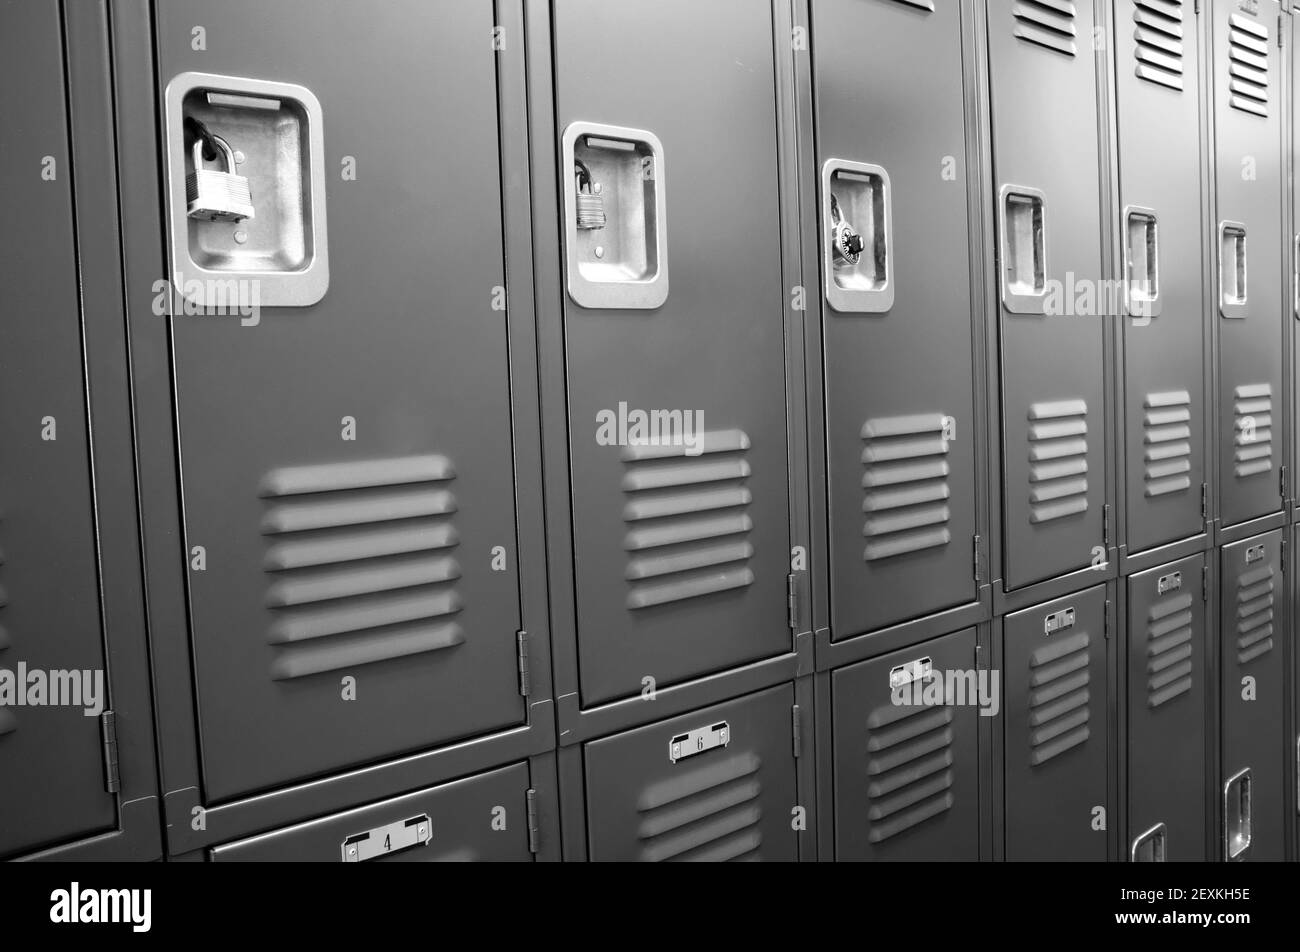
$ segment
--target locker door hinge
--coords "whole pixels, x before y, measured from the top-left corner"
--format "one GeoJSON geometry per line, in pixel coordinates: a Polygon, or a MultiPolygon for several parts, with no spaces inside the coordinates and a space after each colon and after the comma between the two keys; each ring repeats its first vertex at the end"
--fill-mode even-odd
{"type": "Polygon", "coordinates": [[[1202,566],[1202,581],[1201,594],[1203,602],[1208,602],[1209,578],[1209,569],[1208,565],[1202,566]]]}
{"type": "Polygon", "coordinates": [[[792,573],[787,576],[788,623],[791,630],[798,630],[798,593],[796,576],[792,573]]]}
{"type": "Polygon", "coordinates": [[[801,713],[799,704],[795,704],[792,708],[793,753],[793,755],[796,759],[800,757],[801,753],[801,713]]]}
{"type": "Polygon", "coordinates": [[[529,788],[526,792],[527,825],[528,841],[528,849],[531,854],[537,854],[539,850],[538,844],[539,834],[537,799],[537,792],[535,788],[529,788]]]}
{"type": "Polygon", "coordinates": [[[1282,49],[1284,44],[1284,19],[1283,14],[1279,13],[1278,19],[1277,44],[1279,49],[1282,49]]]}
{"type": "Polygon", "coordinates": [[[1111,601],[1106,599],[1104,607],[1104,640],[1110,640],[1111,618],[1111,601]]]}
{"type": "Polygon", "coordinates": [[[1286,498],[1287,486],[1287,465],[1282,465],[1279,469],[1279,490],[1280,496],[1284,499],[1286,498]]]}
{"type": "Polygon", "coordinates": [[[1208,482],[1203,482],[1201,496],[1201,513],[1203,521],[1208,519],[1209,507],[1208,482]]]}
{"type": "Polygon", "coordinates": [[[105,790],[110,793],[116,793],[120,791],[120,776],[118,758],[118,744],[116,736],[115,715],[113,711],[104,711],[101,715],[101,733],[103,746],[105,770],[105,790]]]}
{"type": "Polygon", "coordinates": [[[529,697],[531,688],[528,637],[527,631],[517,631],[517,657],[519,676],[519,692],[522,697],[529,697]]]}
{"type": "Polygon", "coordinates": [[[1284,538],[1280,544],[1280,554],[1279,558],[1280,566],[1279,570],[1283,576],[1285,576],[1287,563],[1287,551],[1288,547],[1287,542],[1284,538]]]}
{"type": "Polygon", "coordinates": [[[1103,507],[1103,544],[1108,550],[1111,540],[1111,505],[1106,503],[1103,507]]]}
{"type": "Polygon", "coordinates": [[[1194,0],[1194,14],[1200,15],[1201,7],[1201,0],[1194,0]]]}
{"type": "Polygon", "coordinates": [[[973,564],[974,580],[978,583],[983,581],[981,559],[981,544],[982,540],[980,535],[976,534],[973,538],[973,564]]]}

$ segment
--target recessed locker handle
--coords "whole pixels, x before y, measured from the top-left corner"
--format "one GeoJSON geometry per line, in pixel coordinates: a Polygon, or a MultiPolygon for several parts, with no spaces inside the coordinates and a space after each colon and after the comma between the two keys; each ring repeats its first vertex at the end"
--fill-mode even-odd
{"type": "Polygon", "coordinates": [[[431,822],[427,813],[346,837],[342,844],[342,861],[346,863],[361,862],[427,845],[431,842],[431,822]]]}
{"type": "Polygon", "coordinates": [[[823,164],[822,181],[823,267],[826,297],[832,308],[843,313],[885,313],[892,309],[895,295],[893,278],[892,189],[889,173],[883,166],[853,160],[829,159],[823,164]]]}
{"type": "Polygon", "coordinates": [[[1250,847],[1252,838],[1252,781],[1250,768],[1245,768],[1226,782],[1224,788],[1223,818],[1225,858],[1230,861],[1240,859],[1250,847]]]}
{"type": "Polygon", "coordinates": [[[1125,242],[1124,275],[1124,293],[1128,315],[1137,318],[1149,318],[1159,315],[1160,303],[1158,217],[1154,209],[1130,205],[1124,212],[1125,242]]]}
{"type": "Polygon", "coordinates": [[[999,208],[1001,221],[999,235],[1000,283],[1003,306],[1010,312],[1020,314],[1044,314],[1047,292],[1046,202],[1043,191],[1028,186],[1006,185],[1001,189],[999,208]]]}
{"type": "Polygon", "coordinates": [[[1241,319],[1246,317],[1248,297],[1247,234],[1246,226],[1240,222],[1222,221],[1219,227],[1218,255],[1220,311],[1222,318],[1241,319]]]}
{"type": "Polygon", "coordinates": [[[1166,862],[1167,832],[1166,823],[1160,822],[1136,838],[1131,845],[1130,862],[1166,862]]]}

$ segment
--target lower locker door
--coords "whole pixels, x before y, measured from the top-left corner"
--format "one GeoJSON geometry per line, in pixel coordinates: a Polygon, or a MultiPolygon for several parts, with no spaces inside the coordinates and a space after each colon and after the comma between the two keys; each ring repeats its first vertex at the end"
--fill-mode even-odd
{"type": "Polygon", "coordinates": [[[599,861],[658,861],[797,860],[797,835],[792,826],[793,810],[798,805],[792,731],[794,686],[785,684],[675,718],[588,743],[584,750],[590,860],[599,861]]]}
{"type": "Polygon", "coordinates": [[[832,674],[836,860],[979,860],[978,725],[980,695],[966,676],[975,672],[975,629],[971,628],[898,652],[843,668],[832,674]]]}
{"type": "Polygon", "coordinates": [[[1106,587],[1102,585],[1006,617],[1003,637],[1005,849],[1006,860],[1106,860],[1107,838],[1101,812],[1107,809],[1107,752],[1106,587]]]}
{"type": "Polygon", "coordinates": [[[529,773],[527,764],[517,764],[218,847],[210,850],[211,861],[280,861],[361,862],[371,860],[401,862],[495,861],[531,861],[528,839],[527,800],[529,773]]]}

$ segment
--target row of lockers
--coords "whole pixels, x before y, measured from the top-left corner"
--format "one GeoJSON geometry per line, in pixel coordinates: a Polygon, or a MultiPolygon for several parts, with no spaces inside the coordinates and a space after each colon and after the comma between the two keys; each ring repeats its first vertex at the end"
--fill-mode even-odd
{"type": "MultiPolygon", "coordinates": [[[[382,14],[345,2],[10,2],[4,3],[3,110],[18,146],[0,156],[15,215],[42,227],[5,238],[14,320],[0,328],[5,456],[0,472],[0,661],[45,669],[108,669],[111,709],[94,719],[67,708],[0,712],[0,761],[41,765],[42,784],[0,790],[0,856],[74,843],[76,856],[157,850],[160,811],[168,854],[186,855],[507,763],[498,783],[523,783],[544,820],[549,757],[564,788],[572,758],[606,748],[618,783],[636,781],[617,739],[702,710],[725,699],[843,670],[953,631],[982,631],[1050,599],[1107,586],[1290,523],[1290,318],[1288,13],[1277,2],[820,0],[391,2],[382,14]],[[697,427],[686,444],[649,447],[627,437],[627,419],[674,412],[697,427]]],[[[1016,836],[1035,829],[1030,810],[1015,810],[1016,836]]]]}

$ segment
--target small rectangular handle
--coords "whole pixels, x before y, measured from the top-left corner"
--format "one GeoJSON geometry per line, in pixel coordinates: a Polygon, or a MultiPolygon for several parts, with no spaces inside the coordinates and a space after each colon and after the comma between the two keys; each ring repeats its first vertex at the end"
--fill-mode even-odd
{"type": "Polygon", "coordinates": [[[1223,318],[1240,319],[1247,317],[1248,292],[1247,235],[1246,226],[1240,222],[1222,221],[1219,227],[1218,250],[1220,312],[1223,318]]]}
{"type": "Polygon", "coordinates": [[[1001,225],[999,231],[1000,282],[1003,305],[1008,311],[1018,314],[1044,314],[1047,290],[1046,206],[1043,192],[1034,188],[1009,184],[1002,186],[999,203],[1001,225]]]}
{"type": "Polygon", "coordinates": [[[1166,824],[1161,822],[1135,838],[1131,845],[1130,862],[1166,862],[1167,836],[1166,824]]]}
{"type": "Polygon", "coordinates": [[[1157,213],[1153,209],[1130,205],[1124,212],[1125,241],[1124,274],[1124,293],[1127,312],[1130,317],[1147,318],[1158,316],[1160,312],[1160,299],[1158,225],[1157,213]]]}
{"type": "Polygon", "coordinates": [[[342,844],[342,861],[346,863],[356,863],[426,845],[431,841],[431,822],[427,813],[409,818],[347,837],[342,844]]]}
{"type": "Polygon", "coordinates": [[[888,171],[877,164],[830,158],[823,164],[822,183],[823,267],[826,299],[832,308],[843,313],[884,313],[892,309],[894,301],[892,219],[892,189],[888,171]]]}
{"type": "Polygon", "coordinates": [[[1250,768],[1245,768],[1225,782],[1223,798],[1224,855],[1226,860],[1231,861],[1241,858],[1250,847],[1252,838],[1252,781],[1250,768]]]}

